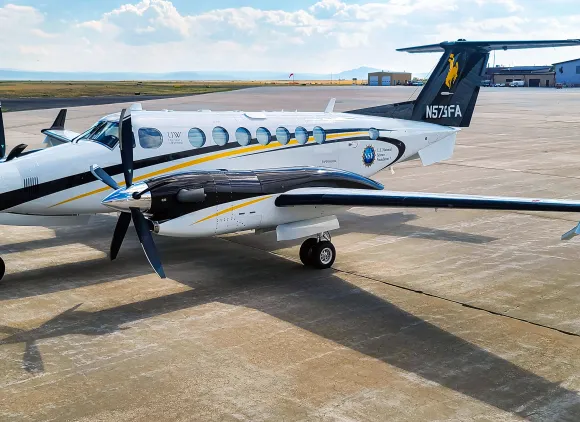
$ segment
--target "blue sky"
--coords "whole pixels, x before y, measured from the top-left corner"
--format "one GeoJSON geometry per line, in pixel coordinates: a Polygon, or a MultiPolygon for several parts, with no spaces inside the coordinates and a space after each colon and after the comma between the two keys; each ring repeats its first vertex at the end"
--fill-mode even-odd
{"type": "MultiPolygon", "coordinates": [[[[417,0],[302,0],[286,1],[246,0],[243,7],[234,0],[0,0],[0,68],[65,71],[125,71],[158,72],[200,70],[262,70],[327,73],[368,66],[386,69],[428,72],[438,59],[432,55],[411,55],[394,52],[394,48],[460,38],[475,39],[537,39],[580,38],[580,8],[577,0],[417,0]]],[[[569,48],[497,53],[496,64],[545,64],[580,57],[580,48],[569,48]]]]}

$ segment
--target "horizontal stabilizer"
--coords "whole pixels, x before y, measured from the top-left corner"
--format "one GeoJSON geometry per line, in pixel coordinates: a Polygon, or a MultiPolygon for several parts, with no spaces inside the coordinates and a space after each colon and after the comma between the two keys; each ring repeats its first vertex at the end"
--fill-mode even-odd
{"type": "Polygon", "coordinates": [[[570,240],[579,235],[580,235],[580,222],[578,225],[568,232],[563,235],[562,234],[561,240],[565,241],[570,240]]]}
{"type": "Polygon", "coordinates": [[[523,49],[558,47],[580,46],[580,39],[569,39],[567,40],[555,40],[533,41],[471,41],[461,40],[449,42],[448,41],[437,44],[435,44],[397,49],[398,52],[419,53],[424,53],[441,52],[458,47],[467,49],[471,49],[483,51],[523,49]]]}
{"type": "Polygon", "coordinates": [[[42,143],[48,144],[48,146],[54,146],[65,143],[69,143],[80,134],[73,131],[63,129],[61,130],[45,129],[40,132],[46,136],[46,140],[42,143]]]}

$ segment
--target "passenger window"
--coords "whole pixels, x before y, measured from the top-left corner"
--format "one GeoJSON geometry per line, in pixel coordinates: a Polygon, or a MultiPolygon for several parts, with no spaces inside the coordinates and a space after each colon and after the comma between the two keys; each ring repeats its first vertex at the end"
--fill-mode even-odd
{"type": "Polygon", "coordinates": [[[263,145],[267,145],[270,143],[271,139],[271,134],[269,130],[263,127],[261,127],[257,129],[257,139],[259,143],[263,145]]]}
{"type": "Polygon", "coordinates": [[[378,130],[374,128],[370,128],[369,131],[369,136],[371,140],[377,140],[379,137],[379,132],[378,130]]]}
{"type": "Polygon", "coordinates": [[[212,137],[214,141],[218,146],[222,146],[226,145],[229,140],[229,135],[227,131],[222,127],[218,126],[213,129],[212,133],[212,137]]]}
{"type": "Polygon", "coordinates": [[[315,141],[319,144],[321,144],[325,142],[326,140],[326,134],[324,130],[320,127],[315,127],[313,130],[313,134],[315,141]]]}
{"type": "Polygon", "coordinates": [[[308,138],[309,138],[308,132],[305,128],[301,127],[297,127],[295,133],[296,138],[299,144],[305,144],[308,142],[308,138]]]}
{"type": "Polygon", "coordinates": [[[139,142],[142,147],[148,149],[159,148],[163,142],[163,138],[161,133],[159,130],[152,128],[140,128],[138,132],[139,142]]]}
{"type": "Polygon", "coordinates": [[[285,145],[290,141],[291,136],[289,132],[286,128],[282,127],[278,127],[276,131],[276,137],[277,139],[280,144],[285,145]]]}
{"type": "Polygon", "coordinates": [[[188,136],[189,141],[192,146],[198,148],[204,146],[206,141],[206,137],[204,133],[201,129],[195,128],[194,128],[189,131],[188,136]]]}
{"type": "Polygon", "coordinates": [[[242,127],[241,127],[237,129],[235,134],[237,142],[241,145],[244,146],[249,145],[251,141],[251,136],[250,132],[246,129],[242,127]]]}

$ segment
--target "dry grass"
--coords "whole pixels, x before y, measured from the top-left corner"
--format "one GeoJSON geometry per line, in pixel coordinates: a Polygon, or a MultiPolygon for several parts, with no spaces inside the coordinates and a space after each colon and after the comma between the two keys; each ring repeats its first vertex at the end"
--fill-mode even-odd
{"type": "MultiPolygon", "coordinates": [[[[64,98],[127,95],[191,95],[225,91],[257,86],[270,86],[275,85],[282,86],[293,85],[287,81],[216,81],[210,82],[192,81],[138,81],[116,82],[83,82],[41,81],[37,82],[29,81],[0,81],[0,98],[47,97],[57,97],[64,98]]],[[[294,85],[328,85],[331,81],[297,81],[294,85]]],[[[353,81],[334,81],[334,84],[350,85],[353,81]]]]}

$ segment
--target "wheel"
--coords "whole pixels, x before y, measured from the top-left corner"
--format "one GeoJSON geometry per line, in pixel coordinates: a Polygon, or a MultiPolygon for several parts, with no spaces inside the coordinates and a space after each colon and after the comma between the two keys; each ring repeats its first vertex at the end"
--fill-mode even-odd
{"type": "Polygon", "coordinates": [[[3,259],[1,257],[0,259],[0,279],[1,281],[5,274],[5,264],[3,259]]]}
{"type": "Polygon", "coordinates": [[[305,240],[301,246],[299,254],[300,259],[305,266],[309,266],[313,265],[312,258],[311,260],[312,254],[312,249],[319,241],[315,238],[310,238],[305,240]]]}
{"type": "Polygon", "coordinates": [[[311,252],[310,257],[313,266],[320,269],[325,269],[330,268],[333,264],[335,260],[336,256],[336,252],[335,248],[331,242],[327,241],[323,241],[318,243],[313,247],[311,252]]]}

